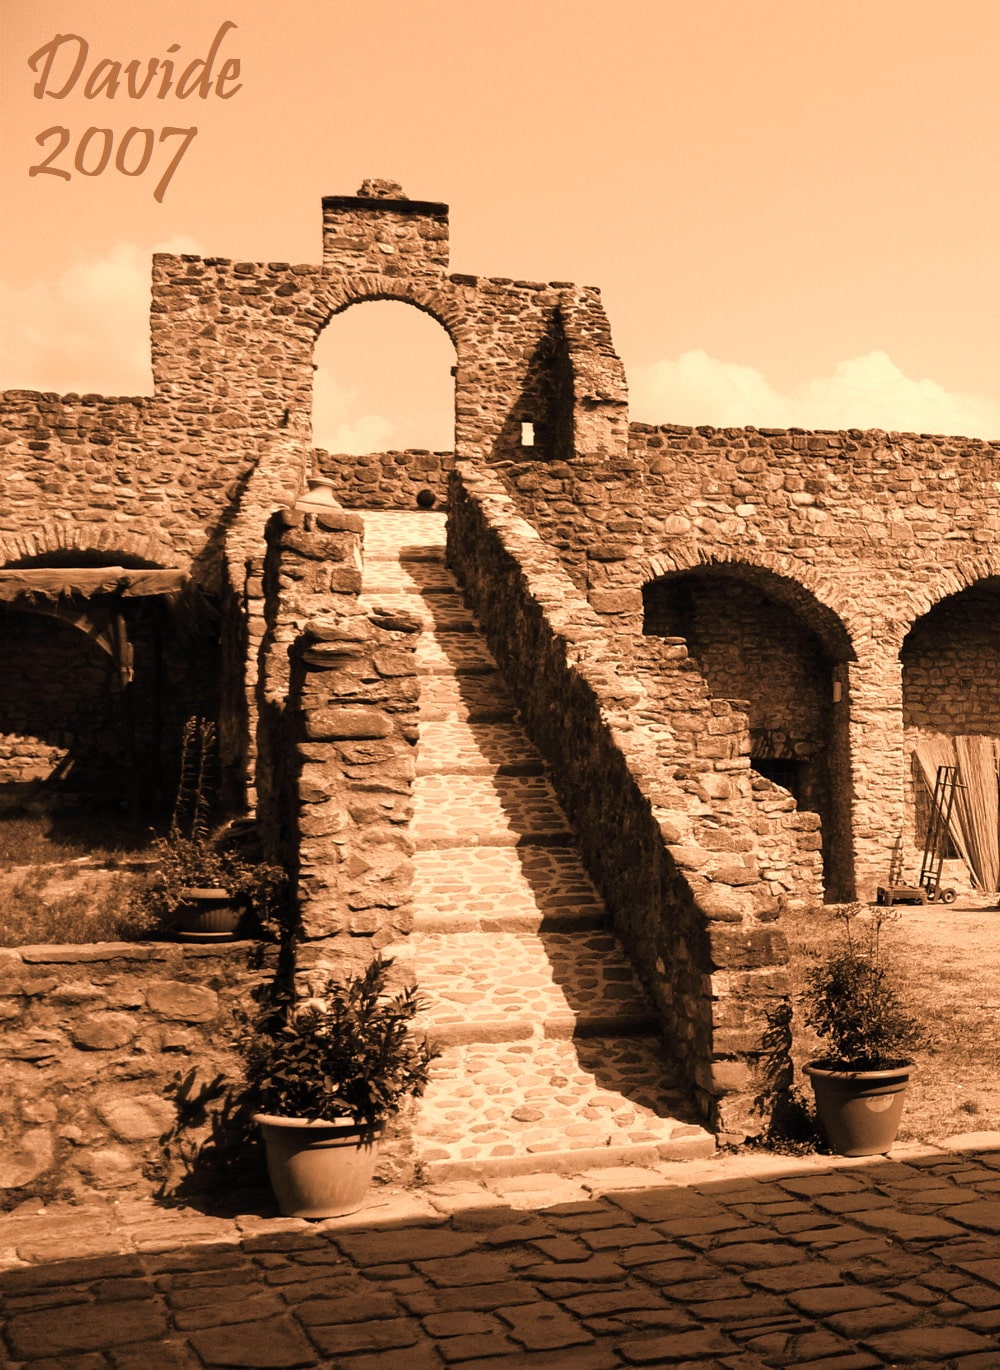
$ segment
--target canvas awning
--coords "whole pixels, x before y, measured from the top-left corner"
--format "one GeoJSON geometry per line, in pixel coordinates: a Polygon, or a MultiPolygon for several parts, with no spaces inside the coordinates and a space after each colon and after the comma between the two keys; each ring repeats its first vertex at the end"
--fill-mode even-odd
{"type": "Polygon", "coordinates": [[[111,566],[95,568],[7,568],[0,570],[0,601],[10,602],[25,597],[37,600],[53,601],[65,598],[115,594],[128,598],[178,593],[188,582],[188,573],[178,569],[136,569],[111,566]]]}

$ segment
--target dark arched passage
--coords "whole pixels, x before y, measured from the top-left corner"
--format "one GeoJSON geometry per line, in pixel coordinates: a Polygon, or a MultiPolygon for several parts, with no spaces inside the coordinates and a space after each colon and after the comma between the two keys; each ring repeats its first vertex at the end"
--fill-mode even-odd
{"type": "Polygon", "coordinates": [[[10,800],[40,787],[53,805],[82,801],[87,807],[125,807],[153,814],[172,786],[183,720],[191,714],[217,715],[220,668],[217,615],[189,587],[184,571],[152,566],[138,558],[87,550],[57,549],[0,569],[0,654],[6,666],[0,677],[0,779],[10,800]]]}
{"type": "Polygon", "coordinates": [[[851,789],[848,740],[845,662],[853,656],[848,636],[838,617],[796,583],[757,567],[736,563],[713,563],[652,580],[643,587],[644,633],[683,638],[715,697],[744,702],[749,717],[752,767],[762,776],[789,791],[800,808],[817,813],[821,818],[826,898],[834,900],[852,897],[851,789]]]}
{"type": "MultiPolygon", "coordinates": [[[[907,756],[907,787],[904,840],[917,852],[923,847],[929,815],[929,785],[933,783],[937,765],[959,763],[971,805],[960,804],[985,847],[982,864],[972,853],[978,882],[995,889],[1000,882],[1000,863],[997,859],[1000,812],[995,771],[1000,758],[1000,578],[989,577],[938,602],[912,625],[901,646],[904,740],[907,756]]],[[[956,855],[971,833],[963,835],[952,854],[956,855]]]]}

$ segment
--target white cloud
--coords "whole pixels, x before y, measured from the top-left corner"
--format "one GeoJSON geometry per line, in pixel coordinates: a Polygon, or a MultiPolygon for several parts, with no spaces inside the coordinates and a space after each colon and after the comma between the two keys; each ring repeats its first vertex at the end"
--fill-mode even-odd
{"type": "Polygon", "coordinates": [[[315,445],[333,454],[360,455],[391,449],[394,424],[384,417],[374,414],[357,414],[358,393],[355,389],[338,385],[330,371],[319,366],[314,374],[313,391],[313,432],[315,445]]]}
{"type": "Polygon", "coordinates": [[[0,388],[120,395],[150,393],[152,388],[149,354],[149,313],[151,252],[159,251],[179,253],[200,251],[192,239],[176,237],[148,248],[118,241],[99,257],[78,260],[57,278],[24,282],[0,281],[0,388]]]}
{"type": "Polygon", "coordinates": [[[773,387],[762,373],[753,368],[715,359],[702,350],[686,351],[677,360],[663,360],[634,370],[631,379],[631,414],[635,421],[694,425],[821,428],[825,429],[870,428],[1000,439],[1000,401],[973,393],[951,392],[932,380],[908,378],[885,352],[878,351],[838,363],[832,375],[805,381],[785,395],[773,387]]]}

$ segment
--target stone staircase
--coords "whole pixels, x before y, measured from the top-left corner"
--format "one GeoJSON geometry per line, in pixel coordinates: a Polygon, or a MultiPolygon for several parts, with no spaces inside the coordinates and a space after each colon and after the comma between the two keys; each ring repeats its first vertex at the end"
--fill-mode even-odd
{"type": "Polygon", "coordinates": [[[365,512],[364,604],[413,613],[425,626],[417,651],[420,674],[419,738],[412,827],[415,853],[415,929],[406,942],[385,949],[411,972],[428,1004],[420,1024],[445,1050],[417,1112],[414,1134],[417,1157],[426,1178],[449,1179],[702,1157],[714,1151],[714,1139],[698,1123],[679,1088],[670,1061],[655,1034],[654,1015],[626,957],[605,927],[605,910],[580,861],[572,831],[477,626],[444,562],[445,515],[431,512],[365,512]]]}

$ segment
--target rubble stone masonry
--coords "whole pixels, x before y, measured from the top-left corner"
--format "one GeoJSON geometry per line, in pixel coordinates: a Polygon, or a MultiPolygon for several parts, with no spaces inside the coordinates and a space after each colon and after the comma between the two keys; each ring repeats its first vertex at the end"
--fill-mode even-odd
{"type": "MultiPolygon", "coordinates": [[[[219,723],[227,806],[257,816],[268,851],[292,872],[299,916],[290,937],[298,976],[359,965],[410,929],[417,622],[361,601],[362,522],[352,510],[449,506],[449,553],[579,836],[581,849],[705,1114],[728,1136],[745,1131],[757,1047],[768,1012],[787,996],[781,909],[875,893],[900,832],[910,855],[919,841],[910,752],[921,734],[1000,733],[1000,484],[997,442],[876,431],[814,432],[629,424],[627,384],[597,287],[451,273],[446,205],[407,198],[394,182],[369,181],[356,194],[322,201],[322,259],[312,265],[159,254],[153,257],[150,318],[153,394],[120,398],[10,391],[0,397],[0,566],[172,568],[200,613],[193,633],[162,595],[135,626],[134,766],[122,750],[124,703],[86,631],[87,601],[78,596],[60,624],[19,601],[3,613],[5,668],[0,681],[0,781],[30,782],[65,760],[83,777],[86,747],[118,769],[153,775],[183,714],[210,711],[219,723]],[[313,347],[336,314],[372,300],[399,300],[433,317],[455,345],[455,450],[341,456],[312,449],[313,347]],[[326,474],[342,508],[312,509],[300,499],[308,475],[326,474]]],[[[56,1164],[80,1186],[127,1187],[152,1166],[167,1069],[215,1061],[235,1004],[255,982],[232,950],[151,945],[0,951],[0,1007],[11,1029],[0,1066],[12,1121],[4,1184],[16,1191],[56,1164]]]]}
{"type": "MultiPolygon", "coordinates": [[[[978,675],[979,642],[960,595],[1000,574],[995,544],[1000,526],[1000,493],[996,481],[999,442],[874,431],[837,433],[631,425],[628,450],[556,463],[500,462],[498,470],[547,545],[557,548],[569,573],[610,627],[623,635],[643,631],[643,588],[687,574],[703,587],[724,567],[737,582],[789,610],[814,635],[826,659],[826,729],[842,739],[832,781],[849,812],[836,820],[848,834],[842,842],[836,884],[842,897],[869,896],[885,881],[892,844],[901,832],[917,843],[905,804],[907,768],[902,711],[927,708],[918,698],[930,671],[939,673],[935,719],[943,731],[958,732],[974,706],[958,700],[963,680],[978,675]],[[909,669],[906,702],[900,653],[908,633],[935,606],[948,632],[923,637],[922,666],[909,669]]],[[[980,696],[975,727],[1000,732],[1000,699],[980,696]]],[[[767,712],[768,673],[743,669],[762,712],[767,712]]]]}

